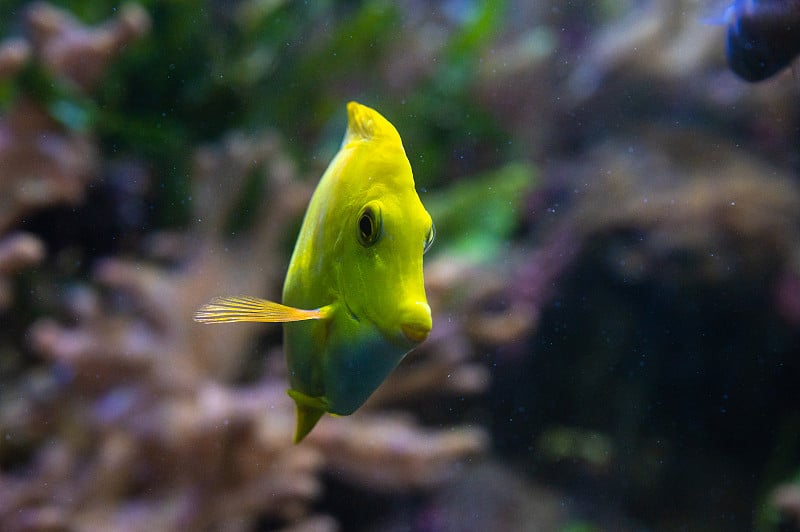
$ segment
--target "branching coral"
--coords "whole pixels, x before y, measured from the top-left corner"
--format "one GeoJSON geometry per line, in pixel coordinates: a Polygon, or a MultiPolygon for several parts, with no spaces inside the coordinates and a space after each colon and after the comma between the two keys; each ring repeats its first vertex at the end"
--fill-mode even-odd
{"type": "MultiPolygon", "coordinates": [[[[93,139],[86,133],[68,129],[51,117],[46,102],[20,97],[0,121],[0,165],[3,169],[0,186],[0,234],[24,213],[34,208],[61,202],[76,203],[81,201],[85,184],[96,176],[98,153],[93,139]]],[[[67,13],[43,3],[31,6],[26,20],[31,42],[13,39],[0,44],[0,77],[9,77],[19,72],[26,63],[34,62],[47,66],[55,79],[71,81],[86,92],[91,89],[124,44],[141,36],[149,27],[149,16],[139,6],[130,5],[123,9],[116,20],[98,29],[89,28],[80,24],[67,13]]]]}
{"type": "MultiPolygon", "coordinates": [[[[96,177],[99,157],[95,142],[87,133],[70,130],[53,118],[44,103],[21,95],[0,120],[0,245],[3,255],[0,270],[0,310],[11,303],[7,277],[18,269],[43,259],[43,246],[34,235],[2,237],[24,215],[38,208],[58,203],[76,204],[82,201],[85,185],[96,177]]],[[[142,35],[149,28],[149,17],[139,6],[131,5],[123,9],[118,20],[98,29],[92,29],[81,25],[65,12],[42,3],[31,7],[26,18],[31,40],[9,39],[0,44],[0,80],[16,76],[28,64],[36,62],[46,65],[57,79],[73,81],[84,90],[90,89],[100,77],[110,61],[118,54],[122,45],[142,35]]]]}
{"type": "MultiPolygon", "coordinates": [[[[310,196],[311,184],[297,181],[295,169],[275,135],[248,136],[232,133],[219,145],[197,150],[192,175],[192,226],[188,234],[162,233],[149,237],[150,262],[112,257],[96,262],[90,285],[66,287],[61,297],[70,323],[44,316],[29,329],[30,346],[45,362],[4,392],[0,406],[0,455],[6,465],[0,476],[0,519],[9,530],[82,528],[87,530],[252,529],[260,518],[291,523],[290,530],[326,531],[338,528],[332,517],[311,514],[311,502],[322,493],[321,472],[335,472],[351,484],[387,490],[424,489],[445,481],[454,461],[485,450],[488,438],[481,428],[458,428],[439,431],[421,428],[413,416],[381,413],[379,398],[368,411],[339,421],[325,420],[303,446],[291,445],[294,415],[279,351],[268,357],[263,379],[247,386],[230,384],[242,372],[245,358],[262,326],[204,327],[190,321],[194,309],[215,294],[244,293],[274,297],[282,279],[289,236],[310,196]],[[232,213],[238,213],[254,175],[266,188],[255,216],[231,234],[232,213]]],[[[0,164],[5,168],[0,186],[0,235],[31,210],[56,203],[81,203],[86,184],[95,177],[102,158],[88,132],[68,129],[52,117],[43,102],[23,98],[15,101],[0,123],[0,164]]],[[[41,3],[29,8],[27,21],[31,43],[10,40],[0,47],[0,76],[13,76],[32,60],[44,65],[51,74],[85,92],[94,88],[114,54],[149,28],[148,15],[138,6],[126,6],[114,21],[97,28],[86,28],[65,12],[41,3]]],[[[423,394],[456,381],[458,393],[477,393],[488,383],[486,372],[468,362],[464,343],[438,340],[424,354],[426,377],[413,370],[394,380],[400,393],[423,394]],[[447,380],[459,371],[468,378],[447,380]]],[[[44,249],[37,236],[19,233],[0,239],[0,307],[12,304],[8,275],[43,258],[44,249]]]]}
{"type": "MultiPolygon", "coordinates": [[[[454,461],[486,450],[487,436],[481,428],[422,429],[410,414],[400,416],[379,412],[380,398],[364,412],[342,419],[325,419],[302,446],[291,445],[294,416],[291,400],[286,396],[285,368],[278,353],[269,357],[264,380],[244,387],[225,383],[242,370],[242,356],[262,326],[207,327],[190,322],[193,308],[218,293],[274,294],[286,259],[281,246],[306,204],[311,186],[297,182],[294,170],[273,134],[256,138],[230,135],[220,148],[202,148],[195,159],[193,236],[182,244],[165,246],[170,237],[153,238],[157,249],[171,248],[180,265],[174,269],[110,258],[97,265],[94,279],[104,290],[74,289],[67,298],[75,325],[66,326],[45,317],[29,332],[33,345],[66,380],[56,386],[43,412],[32,393],[23,393],[0,410],[2,432],[35,441],[44,433],[56,443],[38,446],[27,473],[10,476],[0,516],[19,529],[80,524],[92,528],[169,529],[215,527],[250,529],[260,517],[308,525],[330,530],[333,520],[309,516],[310,504],[321,492],[319,475],[326,470],[355,485],[392,491],[428,488],[447,480],[454,461]],[[249,229],[234,237],[226,236],[227,214],[237,207],[244,182],[255,170],[265,176],[267,192],[249,229]]],[[[425,354],[426,368],[440,368],[423,379],[413,369],[393,379],[400,393],[420,394],[448,387],[447,374],[460,374],[458,393],[474,393],[484,388],[489,377],[458,351],[463,342],[443,350],[444,337],[425,354]]]]}
{"type": "Polygon", "coordinates": [[[44,65],[60,77],[70,80],[83,90],[88,90],[94,87],[102,77],[109,63],[120,51],[124,46],[146,34],[150,28],[150,16],[141,6],[131,3],[122,6],[118,14],[108,22],[96,27],[88,27],[79,22],[70,13],[41,1],[30,6],[27,17],[27,24],[31,41],[37,57],[44,65]]]}
{"type": "MultiPolygon", "coordinates": [[[[106,393],[88,394],[70,385],[61,397],[67,404],[51,405],[54,424],[64,415],[68,424],[53,442],[40,448],[26,475],[6,476],[0,513],[9,530],[37,530],[47,526],[62,528],[81,527],[94,530],[171,530],[202,527],[214,522],[243,527],[261,513],[296,519],[305,515],[307,502],[321,490],[315,475],[320,465],[319,453],[310,448],[286,446],[284,438],[291,438],[291,410],[278,384],[235,390],[219,388],[208,382],[197,394],[160,390],[129,373],[128,385],[103,387],[106,393]],[[266,404],[283,406],[264,413],[266,404]]],[[[7,414],[3,420],[6,434],[16,434],[19,427],[8,427],[7,414]]]]}
{"type": "Polygon", "coordinates": [[[31,54],[31,48],[29,43],[22,39],[8,39],[0,44],[0,79],[6,79],[16,74],[29,59],[31,54]]]}
{"type": "Polygon", "coordinates": [[[19,100],[0,121],[0,165],[4,170],[0,179],[0,233],[7,231],[23,214],[44,206],[63,202],[75,204],[82,200],[84,188],[89,181],[95,177],[98,153],[94,143],[87,135],[69,131],[55,121],[40,105],[29,100],[19,100]]]}
{"type": "MultiPolygon", "coordinates": [[[[530,437],[551,423],[588,423],[631,452],[613,454],[618,476],[601,486],[582,477],[579,492],[612,490],[615,503],[626,510],[631,498],[616,490],[666,485],[657,476],[668,470],[670,454],[630,433],[665,434],[664,402],[698,383],[725,408],[688,400],[669,421],[698,431],[729,418],[744,387],[735,366],[741,359],[766,368],[757,390],[766,389],[784,366],[736,352],[737,337],[726,338],[719,355],[693,351],[655,367],[659,349],[677,349],[694,322],[660,338],[636,309],[685,304],[682,298],[663,298],[616,308],[618,287],[666,281],[682,288],[714,283],[755,293],[771,281],[782,317],[800,323],[799,189],[789,174],[796,123],[790,82],[755,87],[740,85],[724,65],[722,28],[698,24],[698,3],[681,1],[678,9],[649,1],[631,11],[608,2],[585,6],[490,2],[472,9],[450,6],[432,16],[424,3],[313,10],[307,19],[300,4],[250,2],[261,14],[231,25],[230,3],[212,3],[188,40],[172,33],[152,42],[161,62],[136,55],[152,83],[116,91],[104,83],[102,107],[90,102],[111,61],[148,29],[148,14],[137,6],[121,7],[112,21],[92,28],[46,3],[30,6],[22,21],[26,37],[0,43],[3,114],[0,124],[0,304],[4,320],[16,321],[13,297],[28,297],[19,287],[31,283],[31,301],[63,302],[61,314],[39,304],[25,336],[31,357],[0,368],[0,523],[7,530],[115,529],[335,530],[339,525],[322,504],[328,479],[383,496],[435,489],[457,472],[460,460],[485,452],[490,442],[484,428],[466,422],[465,409],[506,408],[513,416],[482,411],[527,460],[537,458],[530,437]],[[160,158],[185,158],[198,138],[214,138],[220,130],[277,120],[303,151],[319,131],[330,104],[355,90],[372,94],[403,116],[419,187],[432,189],[463,174],[535,159],[548,167],[529,204],[487,201],[495,184],[482,175],[475,180],[485,215],[459,204],[460,222],[488,258],[473,262],[436,249],[451,241],[439,216],[440,241],[425,261],[429,300],[434,313],[434,330],[353,417],[325,418],[301,446],[291,445],[294,419],[277,326],[245,324],[208,328],[190,322],[193,311],[213,295],[242,293],[277,299],[291,240],[315,179],[301,180],[277,134],[235,134],[197,151],[189,175],[191,223],[186,231],[152,233],[137,220],[137,242],[125,249],[130,255],[103,258],[80,283],[53,281],[45,268],[12,284],[14,273],[42,261],[46,251],[36,232],[17,233],[19,222],[44,206],[86,204],[87,185],[114,172],[93,135],[94,116],[117,118],[102,125],[120,153],[157,180],[163,163],[136,152],[143,136],[160,158]],[[594,289],[556,307],[539,322],[561,275],[576,258],[593,261],[577,272],[594,289]],[[502,363],[491,370],[502,381],[488,402],[472,401],[490,386],[489,356],[502,363]],[[474,238],[482,222],[513,221],[486,239],[474,238]],[[598,277],[608,290],[583,312],[581,297],[593,298],[598,277]],[[325,26],[310,40],[301,29],[325,26]]],[[[461,528],[533,521],[523,510],[544,497],[507,478],[469,470],[459,486],[425,500],[417,526],[461,528]]],[[[778,398],[751,403],[761,421],[795,396],[767,390],[778,398]]],[[[796,492],[774,493],[786,516],[796,516],[796,492]]],[[[180,8],[158,5],[159,31],[180,8]]],[[[769,348],[796,340],[769,338],[769,348]]]]}
{"type": "Polygon", "coordinates": [[[0,238],[0,310],[7,308],[13,303],[13,292],[10,280],[11,275],[24,268],[36,264],[42,260],[45,254],[44,247],[40,239],[28,233],[16,233],[0,238]]]}
{"type": "Polygon", "coordinates": [[[797,529],[800,525],[800,488],[797,483],[788,483],[780,485],[774,489],[770,497],[770,502],[777,510],[783,518],[783,528],[790,529],[797,529]]]}
{"type": "Polygon", "coordinates": [[[627,278],[637,278],[665,265],[680,266],[680,256],[690,268],[675,271],[690,277],[720,280],[743,274],[760,275],[793,267],[793,251],[800,241],[800,233],[793,224],[787,224],[800,205],[800,191],[795,181],[775,168],[742,154],[740,150],[719,141],[705,142],[694,135],[690,142],[682,134],[649,130],[644,133],[645,142],[624,146],[610,140],[587,154],[580,168],[574,167],[572,186],[576,192],[577,206],[572,222],[581,240],[586,241],[599,235],[632,234],[646,235],[625,246],[609,246],[609,263],[627,278]]]}

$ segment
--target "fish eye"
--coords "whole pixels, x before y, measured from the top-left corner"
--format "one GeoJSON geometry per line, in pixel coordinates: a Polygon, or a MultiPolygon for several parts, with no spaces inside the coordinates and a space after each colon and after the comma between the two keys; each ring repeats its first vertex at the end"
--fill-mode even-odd
{"type": "Polygon", "coordinates": [[[436,231],[435,226],[432,222],[431,226],[426,235],[424,243],[423,254],[425,254],[430,248],[435,238],[436,231]]]}
{"type": "Polygon", "coordinates": [[[370,205],[366,205],[362,210],[358,217],[357,225],[359,241],[363,246],[368,247],[376,243],[380,237],[382,226],[380,211],[376,206],[370,205]]]}

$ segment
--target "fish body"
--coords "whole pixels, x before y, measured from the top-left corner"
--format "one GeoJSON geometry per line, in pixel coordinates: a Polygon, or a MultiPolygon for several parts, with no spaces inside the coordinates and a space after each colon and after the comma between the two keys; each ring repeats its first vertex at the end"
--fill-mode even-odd
{"type": "Polygon", "coordinates": [[[733,72],[745,80],[755,82],[769,78],[791,64],[800,52],[800,0],[735,0],[727,9],[725,17],[728,25],[726,53],[729,66],[733,72]]]}
{"type": "Polygon", "coordinates": [[[219,298],[199,309],[194,319],[204,322],[257,321],[284,322],[284,347],[289,373],[289,395],[294,399],[298,418],[294,441],[302,440],[325,412],[348,416],[361,406],[405,355],[427,337],[433,325],[423,283],[423,254],[433,240],[433,224],[416,191],[410,165],[397,130],[375,110],[352,101],[348,104],[348,129],[340,149],[321,178],[306,212],[285,279],[281,304],[248,297],[219,298]]]}

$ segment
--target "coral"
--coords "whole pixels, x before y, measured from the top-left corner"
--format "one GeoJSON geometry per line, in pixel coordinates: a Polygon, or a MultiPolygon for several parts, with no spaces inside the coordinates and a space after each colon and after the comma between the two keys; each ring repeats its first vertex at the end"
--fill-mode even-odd
{"type": "MultiPolygon", "coordinates": [[[[18,98],[0,120],[0,167],[4,168],[0,182],[0,235],[6,233],[20,218],[38,208],[59,203],[77,204],[82,201],[85,185],[97,176],[98,152],[95,142],[87,133],[70,130],[55,120],[46,109],[45,103],[23,96],[18,98]]],[[[27,20],[31,42],[21,39],[9,39],[0,44],[0,78],[12,78],[29,62],[38,61],[51,68],[55,76],[71,80],[86,89],[94,85],[123,44],[141,35],[149,26],[149,17],[140,7],[129,5],[120,14],[120,20],[97,30],[91,30],[80,25],[65,12],[42,3],[30,7],[27,20]]],[[[43,245],[35,235],[4,236],[0,242],[0,310],[12,304],[8,277],[18,269],[40,262],[44,255],[43,245]]]]}
{"type": "MultiPolygon", "coordinates": [[[[505,530],[510,531],[523,530],[532,532],[569,529],[568,506],[564,496],[544,486],[530,484],[517,472],[509,471],[501,465],[490,460],[483,460],[475,464],[466,465],[440,490],[417,510],[413,520],[417,530],[434,530],[444,532],[453,532],[467,530],[505,530]]],[[[378,525],[370,529],[377,531],[396,532],[408,529],[408,517],[403,514],[383,516],[378,525]]],[[[623,528],[613,527],[617,531],[623,528]]]]}
{"type": "Polygon", "coordinates": [[[793,530],[800,528],[800,486],[796,483],[787,483],[778,486],[772,492],[770,496],[770,502],[780,514],[783,517],[781,529],[793,530]]]}
{"type": "Polygon", "coordinates": [[[285,367],[279,349],[268,350],[263,378],[254,384],[237,384],[231,379],[241,373],[245,354],[263,325],[208,327],[191,322],[192,310],[213,295],[225,293],[275,294],[286,255],[277,251],[310,198],[310,184],[301,182],[274,134],[252,137],[232,133],[217,147],[202,147],[196,155],[193,174],[194,224],[187,239],[164,233],[151,239],[151,250],[176,266],[108,258],[96,266],[93,279],[98,287],[73,288],[66,299],[73,326],[43,317],[30,330],[31,345],[55,370],[42,386],[16,390],[0,409],[0,428],[22,446],[31,445],[36,449],[26,471],[5,475],[0,518],[14,530],[79,526],[94,529],[252,529],[260,518],[292,523],[292,530],[335,530],[333,518],[311,514],[312,503],[322,492],[321,474],[326,471],[357,487],[394,492],[429,489],[449,479],[456,461],[486,451],[489,439],[483,428],[457,427],[433,430],[422,427],[412,414],[387,413],[380,404],[403,402],[405,394],[421,395],[450,388],[450,393],[477,393],[486,387],[489,376],[458,350],[466,344],[445,338],[458,332],[446,328],[423,354],[417,370],[398,371],[386,388],[364,411],[345,418],[325,418],[301,446],[291,444],[295,411],[286,391],[285,367]],[[265,180],[266,193],[250,226],[230,236],[228,214],[237,211],[244,185],[255,170],[265,180]],[[421,368],[437,370],[421,379],[421,368]],[[48,389],[45,398],[35,390],[48,389]]]}
{"type": "Polygon", "coordinates": [[[32,265],[39,263],[44,257],[45,252],[43,244],[40,239],[29,233],[20,232],[4,236],[0,239],[0,310],[10,307],[13,302],[13,291],[11,285],[11,276],[18,271],[32,265]]]}
{"type": "Polygon", "coordinates": [[[150,16],[139,4],[130,3],[123,5],[113,19],[97,27],[87,27],[75,19],[70,13],[41,1],[28,7],[27,24],[31,42],[38,59],[57,76],[71,81],[83,90],[88,90],[94,87],[102,77],[110,61],[128,44],[146,34],[150,28],[150,16]]]}
{"type": "MultiPolygon", "coordinates": [[[[280,384],[265,385],[250,389],[229,390],[207,383],[193,394],[183,390],[164,390],[135,377],[126,367],[119,368],[130,377],[126,386],[100,385],[106,393],[88,395],[72,386],[59,398],[67,404],[52,405],[55,424],[62,415],[72,424],[51,444],[42,446],[25,476],[6,475],[0,514],[10,530],[27,530],[51,527],[126,530],[172,530],[201,527],[211,522],[243,527],[258,511],[294,519],[304,516],[307,503],[321,490],[315,475],[320,465],[320,453],[308,448],[287,446],[283,440],[291,435],[292,411],[280,384]],[[265,405],[279,405],[265,414],[265,405]]],[[[9,419],[3,419],[6,434],[19,434],[20,427],[8,427],[9,419]]],[[[3,411],[4,415],[14,408],[25,410],[19,399],[3,411]]]]}
{"type": "Polygon", "coordinates": [[[779,277],[774,288],[774,297],[778,313],[788,322],[796,326],[800,326],[800,274],[797,270],[800,266],[800,264],[792,263],[792,267],[790,268],[779,277]]]}
{"type": "Polygon", "coordinates": [[[454,465],[465,458],[484,453],[488,446],[488,436],[483,428],[462,426],[433,430],[420,427],[411,414],[395,415],[385,412],[360,412],[343,420],[327,418],[326,422],[313,432],[312,444],[320,449],[327,471],[338,478],[369,491],[379,491],[387,493],[401,493],[436,487],[451,477],[455,470],[454,465]]]}
{"type": "Polygon", "coordinates": [[[610,237],[634,234],[647,235],[628,245],[610,246],[608,263],[618,270],[621,277],[634,279],[659,271],[668,266],[689,278],[721,281],[741,274],[758,275],[791,268],[795,259],[792,252],[800,243],[800,234],[794,225],[786,223],[800,207],[800,189],[792,178],[775,168],[741,153],[735,146],[716,140],[710,157],[701,153],[711,140],[703,141],[694,133],[690,142],[682,133],[648,129],[641,137],[645,140],[634,146],[608,141],[589,152],[574,170],[571,185],[577,192],[572,224],[581,241],[587,241],[603,235],[610,237]],[[677,270],[682,262],[690,267],[677,270]]]}
{"type": "Polygon", "coordinates": [[[4,170],[0,182],[0,233],[5,232],[26,213],[44,206],[60,203],[76,204],[82,200],[84,188],[88,182],[96,177],[98,153],[94,142],[85,134],[68,131],[54,120],[38,103],[22,98],[0,120],[0,165],[4,170]]]}
{"type": "Polygon", "coordinates": [[[28,61],[31,55],[31,47],[29,43],[22,39],[9,39],[0,43],[0,79],[4,79],[9,78],[16,74],[28,61]]]}
{"type": "MultiPolygon", "coordinates": [[[[310,197],[312,180],[301,182],[277,135],[232,133],[217,145],[196,149],[191,176],[191,227],[185,233],[163,232],[147,236],[144,259],[109,257],[95,262],[89,283],[67,286],[60,297],[67,321],[44,315],[28,329],[29,345],[42,362],[4,392],[0,406],[0,458],[14,466],[0,472],[0,519],[9,530],[65,529],[166,530],[215,528],[249,530],[261,519],[287,524],[286,530],[325,531],[338,529],[335,518],[312,514],[313,503],[323,493],[322,473],[335,474],[356,487],[392,492],[429,489],[449,479],[455,462],[488,449],[488,435],[479,427],[424,428],[408,408],[408,404],[433,395],[473,395],[484,391],[490,379],[484,367],[474,363],[462,328],[441,327],[438,334],[389,380],[362,411],[345,419],[325,419],[303,445],[291,444],[295,408],[286,393],[286,369],[276,342],[278,327],[257,345],[263,326],[204,327],[191,322],[192,311],[215,294],[241,293],[276,297],[287,258],[287,239],[310,197]],[[261,379],[247,384],[237,383],[254,349],[265,353],[261,379]],[[265,189],[256,205],[251,201],[253,178],[265,189]]],[[[0,163],[5,169],[0,187],[0,235],[36,208],[59,203],[81,204],[87,183],[96,178],[102,160],[90,131],[67,127],[52,116],[46,101],[19,97],[0,122],[0,163]]],[[[44,66],[52,76],[86,94],[96,87],[110,61],[128,43],[146,33],[150,19],[142,8],[128,4],[112,21],[96,28],[86,27],[64,11],[39,2],[28,9],[26,20],[30,41],[6,41],[0,48],[0,77],[13,77],[32,61],[44,66]]],[[[43,244],[36,236],[18,233],[0,239],[0,308],[11,305],[9,275],[44,258],[43,244]]]]}
{"type": "MultiPolygon", "coordinates": [[[[88,133],[68,128],[53,117],[48,106],[50,102],[37,100],[23,95],[15,100],[0,121],[0,166],[4,169],[0,183],[0,235],[25,213],[37,208],[62,202],[76,204],[82,201],[85,184],[96,178],[99,154],[95,141],[88,133]]],[[[80,24],[69,13],[44,3],[37,3],[28,8],[26,23],[31,40],[9,39],[0,44],[0,78],[7,78],[16,74],[28,63],[40,64],[50,69],[55,80],[72,82],[86,92],[93,87],[125,44],[143,35],[149,29],[149,16],[142,8],[134,4],[125,5],[115,20],[99,28],[88,28],[80,24]]]]}
{"type": "MultiPolygon", "coordinates": [[[[426,2],[325,3],[310,11],[303,3],[245,1],[200,3],[195,11],[173,3],[151,3],[154,33],[132,50],[150,27],[149,13],[137,5],[118,6],[109,22],[87,25],[64,10],[36,2],[0,24],[24,36],[0,42],[0,312],[4,327],[0,356],[0,519],[4,530],[125,529],[191,529],[328,531],[351,526],[335,507],[338,487],[355,501],[389,505],[386,520],[353,504],[361,529],[675,528],[720,529],[751,521],[772,467],[775,427],[797,411],[796,376],[800,302],[800,244],[796,90],[788,71],[761,85],[742,84],[724,63],[724,26],[704,23],[714,10],[694,1],[613,3],[446,2],[433,12],[426,2]],[[277,299],[294,234],[324,157],[339,140],[335,112],[352,97],[373,101],[398,121],[421,197],[437,223],[438,240],[425,259],[425,276],[435,329],[352,417],[326,417],[300,446],[291,444],[294,420],[277,325],[200,326],[190,320],[195,309],[212,296],[239,293],[277,299]],[[97,224],[110,245],[94,247],[95,232],[67,240],[41,226],[65,224],[63,211],[97,224]],[[515,474],[481,467],[488,452],[515,463],[515,474]],[[123,195],[135,196],[135,212],[122,223],[104,224],[107,212],[127,217],[123,195]],[[519,481],[529,473],[563,488],[564,496],[519,481]],[[644,523],[629,526],[623,513],[637,515],[644,523]],[[297,168],[288,153],[309,156],[297,168]]],[[[788,522],[797,516],[797,486],[787,483],[767,496],[788,522]]],[[[69,9],[95,20],[107,4],[80,1],[69,9]]],[[[792,468],[797,454],[780,453],[780,463],[792,468]]]]}
{"type": "Polygon", "coordinates": [[[605,78],[612,75],[662,77],[669,83],[686,80],[692,76],[705,75],[714,58],[721,58],[722,26],[703,25],[696,22],[703,18],[701,6],[694,2],[680,1],[670,5],[654,2],[646,3],[628,12],[592,36],[590,48],[567,79],[568,95],[578,104],[600,89],[605,78]]]}

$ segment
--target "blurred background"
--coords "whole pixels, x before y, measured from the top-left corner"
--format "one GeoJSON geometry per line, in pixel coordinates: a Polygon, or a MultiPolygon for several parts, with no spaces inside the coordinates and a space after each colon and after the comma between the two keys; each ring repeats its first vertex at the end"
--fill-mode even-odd
{"type": "Polygon", "coordinates": [[[120,3],[101,0],[44,3],[2,0],[0,8],[0,529],[7,530],[441,531],[800,530],[800,173],[798,83],[789,68],[760,83],[743,82],[725,64],[725,5],[701,0],[558,2],[444,0],[439,2],[233,0],[120,3]],[[435,329],[354,416],[323,419],[302,445],[291,444],[294,418],[277,325],[202,326],[191,321],[195,308],[215,295],[241,293],[277,299],[307,199],[343,137],[349,99],[374,107],[398,128],[413,168],[419,195],[436,222],[437,240],[424,260],[435,329]]]}

